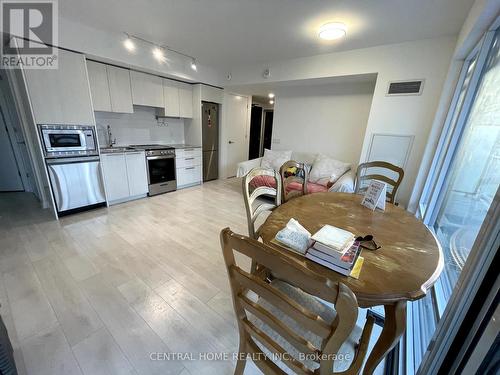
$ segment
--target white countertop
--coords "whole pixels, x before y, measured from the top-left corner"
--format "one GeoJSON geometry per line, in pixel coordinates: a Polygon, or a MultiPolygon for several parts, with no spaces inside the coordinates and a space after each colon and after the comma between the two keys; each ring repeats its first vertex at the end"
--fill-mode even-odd
{"type": "Polygon", "coordinates": [[[192,145],[188,144],[169,144],[167,146],[173,147],[176,149],[195,148],[201,148],[201,146],[192,145]]]}

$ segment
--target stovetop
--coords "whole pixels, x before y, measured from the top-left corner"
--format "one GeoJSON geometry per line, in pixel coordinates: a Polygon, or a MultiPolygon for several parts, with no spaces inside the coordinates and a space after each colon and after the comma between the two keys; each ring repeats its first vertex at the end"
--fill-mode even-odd
{"type": "Polygon", "coordinates": [[[174,147],[165,145],[155,144],[146,144],[142,145],[130,145],[129,147],[140,149],[149,150],[170,150],[174,149],[174,147]]]}

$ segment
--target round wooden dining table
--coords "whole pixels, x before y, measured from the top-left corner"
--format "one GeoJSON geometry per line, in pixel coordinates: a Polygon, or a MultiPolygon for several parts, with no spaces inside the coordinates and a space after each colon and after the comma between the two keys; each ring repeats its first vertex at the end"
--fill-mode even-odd
{"type": "Polygon", "coordinates": [[[356,295],[359,306],[365,308],[380,305],[384,305],[385,317],[383,329],[365,364],[364,374],[372,374],[376,367],[400,339],[406,327],[406,301],[414,301],[424,297],[441,273],[443,266],[443,256],[439,243],[426,226],[409,212],[392,204],[387,203],[384,211],[377,210],[373,211],[361,205],[362,196],[348,193],[328,193],[310,194],[295,198],[275,208],[260,229],[260,236],[264,242],[305,267],[335,282],[341,282],[349,287],[356,295]],[[365,259],[358,279],[343,275],[307,259],[301,255],[277,246],[273,240],[277,232],[285,227],[291,217],[299,221],[310,233],[314,233],[326,224],[332,225],[349,231],[358,236],[373,235],[375,242],[381,247],[374,251],[363,249],[361,255],[365,259]]]}

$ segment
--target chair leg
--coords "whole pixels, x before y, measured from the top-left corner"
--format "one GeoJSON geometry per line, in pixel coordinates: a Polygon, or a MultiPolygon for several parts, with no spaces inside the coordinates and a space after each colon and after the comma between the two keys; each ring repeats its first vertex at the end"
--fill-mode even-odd
{"type": "Polygon", "coordinates": [[[235,368],[234,375],[243,375],[246,364],[246,357],[245,344],[243,340],[240,340],[240,343],[238,351],[238,356],[237,363],[235,368]]]}
{"type": "Polygon", "coordinates": [[[252,260],[251,267],[251,274],[255,274],[257,269],[257,264],[255,260],[252,260]]]}
{"type": "Polygon", "coordinates": [[[234,373],[234,375],[242,375],[244,374],[244,370],[246,365],[246,360],[244,359],[238,359],[237,362],[236,367],[234,373]]]}

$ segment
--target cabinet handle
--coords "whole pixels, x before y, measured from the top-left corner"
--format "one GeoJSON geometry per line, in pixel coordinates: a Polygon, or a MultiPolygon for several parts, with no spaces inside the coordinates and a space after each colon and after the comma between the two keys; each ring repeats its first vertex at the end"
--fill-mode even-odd
{"type": "Polygon", "coordinates": [[[189,170],[196,168],[194,167],[189,167],[184,169],[189,170]]]}
{"type": "Polygon", "coordinates": [[[188,149],[184,149],[184,151],[194,151],[194,149],[192,148],[188,149]]]}
{"type": "Polygon", "coordinates": [[[185,158],[185,160],[194,160],[193,156],[192,158],[185,158]]]}

